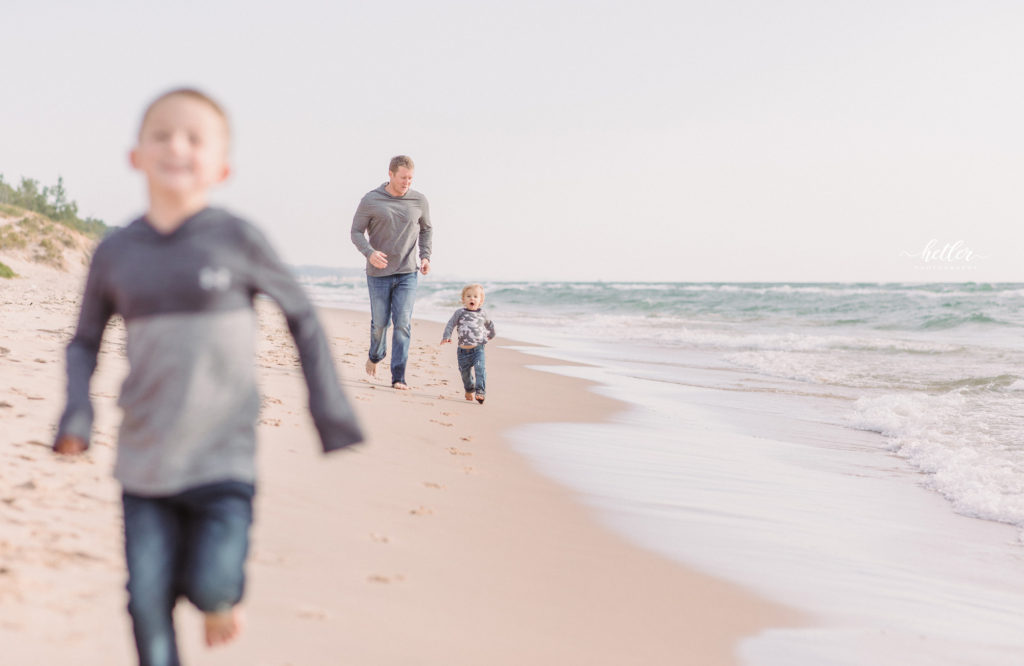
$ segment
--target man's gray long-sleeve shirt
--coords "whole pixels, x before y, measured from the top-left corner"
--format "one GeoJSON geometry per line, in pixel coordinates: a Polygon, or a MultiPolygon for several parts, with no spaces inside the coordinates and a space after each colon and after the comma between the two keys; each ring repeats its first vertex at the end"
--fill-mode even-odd
{"type": "Polygon", "coordinates": [[[393,196],[386,191],[386,183],[364,195],[352,220],[351,239],[356,248],[367,258],[366,275],[377,277],[415,272],[420,268],[420,260],[430,258],[432,233],[428,202],[423,194],[411,189],[400,197],[393,196]],[[368,260],[373,251],[380,251],[387,255],[388,265],[382,269],[372,266],[368,260]]]}
{"type": "Polygon", "coordinates": [[[66,434],[90,440],[93,417],[89,388],[105,326],[114,313],[125,319],[129,371],[118,402],[124,413],[119,435],[115,476],[129,493],[152,496],[167,495],[208,483],[226,480],[255,481],[255,427],[260,404],[255,375],[256,320],[252,302],[257,293],[267,294],[281,307],[296,344],[309,392],[309,407],[326,453],[364,439],[353,412],[340,387],[328,343],[308,297],[254,226],[224,211],[207,208],[187,220],[171,234],[160,234],[142,218],[104,238],[94,254],[86,283],[77,330],[67,349],[67,405],[59,424],[58,438],[66,434]]]}

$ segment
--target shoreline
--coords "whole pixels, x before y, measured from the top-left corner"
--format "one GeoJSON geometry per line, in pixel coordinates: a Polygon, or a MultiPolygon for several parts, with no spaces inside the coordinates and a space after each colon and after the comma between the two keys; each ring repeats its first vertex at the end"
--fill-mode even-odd
{"type": "MultiPolygon", "coordinates": [[[[357,449],[322,456],[305,407],[306,393],[287,332],[274,307],[261,302],[260,374],[264,403],[260,427],[260,472],[243,637],[218,651],[201,647],[198,618],[190,607],[178,606],[179,643],[186,663],[409,664],[677,664],[735,664],[738,641],[769,628],[795,626],[799,616],[738,586],[704,575],[631,544],[602,526],[570,490],[543,476],[509,441],[510,429],[535,423],[598,422],[626,406],[589,390],[590,383],[527,366],[568,365],[502,347],[513,342],[499,338],[489,346],[489,393],[484,406],[464,401],[453,350],[438,345],[442,324],[416,319],[408,373],[412,391],[399,393],[364,376],[366,313],[319,307],[347,393],[371,438],[357,449]]],[[[119,491],[109,474],[117,412],[114,402],[123,366],[117,334],[108,333],[92,390],[97,409],[97,437],[86,461],[57,461],[45,447],[63,399],[63,347],[72,329],[81,280],[73,276],[47,277],[42,269],[24,280],[45,286],[2,292],[8,352],[0,356],[12,386],[0,390],[6,446],[1,449],[8,469],[0,512],[8,526],[0,542],[0,635],[16,659],[131,664],[132,646],[124,603],[119,491]]]]}
{"type": "Polygon", "coordinates": [[[593,367],[563,368],[561,372],[599,382],[601,393],[628,402],[632,408],[601,428],[580,424],[526,429],[535,442],[520,445],[553,478],[570,487],[602,516],[602,522],[630,540],[711,575],[724,578],[802,612],[812,624],[767,632],[742,642],[743,663],[764,665],[898,663],[912,666],[1017,664],[1022,644],[1016,628],[1021,601],[1020,540],[1017,526],[960,515],[906,460],[887,449],[884,435],[854,427],[846,417],[854,399],[830,392],[808,390],[806,383],[767,378],[690,353],[678,353],[664,369],[637,353],[630,362],[593,347],[582,353],[565,349],[543,350],[545,357],[595,362],[593,367]],[[757,566],[751,566],[749,553],[757,553],[757,566]]]}

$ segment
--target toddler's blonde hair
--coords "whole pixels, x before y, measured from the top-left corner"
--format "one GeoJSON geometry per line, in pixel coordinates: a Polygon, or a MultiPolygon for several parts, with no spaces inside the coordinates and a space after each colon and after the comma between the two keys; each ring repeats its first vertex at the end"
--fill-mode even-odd
{"type": "Polygon", "coordinates": [[[483,286],[479,284],[474,283],[468,285],[463,288],[461,294],[460,299],[465,299],[466,295],[471,292],[475,291],[479,291],[481,296],[481,304],[483,303],[485,298],[485,294],[483,286]]]}

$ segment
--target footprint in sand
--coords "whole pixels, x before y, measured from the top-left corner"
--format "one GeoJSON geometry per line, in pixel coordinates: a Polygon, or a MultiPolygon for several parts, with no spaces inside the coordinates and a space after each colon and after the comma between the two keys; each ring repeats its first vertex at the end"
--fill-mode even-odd
{"type": "Polygon", "coordinates": [[[434,515],[434,510],[430,508],[422,506],[417,507],[419,508],[412,509],[408,512],[412,515],[422,516],[425,515],[434,515]]]}
{"type": "Polygon", "coordinates": [[[448,451],[451,455],[468,456],[474,455],[470,452],[463,451],[455,447],[448,447],[448,451]]]}
{"type": "Polygon", "coordinates": [[[446,487],[440,484],[433,482],[428,482],[426,481],[422,483],[423,487],[434,489],[443,489],[446,487]]]}
{"type": "Polygon", "coordinates": [[[328,618],[328,614],[325,610],[318,608],[306,607],[302,607],[296,610],[297,617],[309,620],[325,620],[328,618]]]}
{"type": "Polygon", "coordinates": [[[371,533],[370,536],[371,540],[378,543],[389,543],[390,539],[388,536],[377,533],[371,533]]]}
{"type": "Polygon", "coordinates": [[[473,438],[470,436],[464,436],[459,438],[462,441],[469,442],[473,441],[473,438]]]}
{"type": "Polygon", "coordinates": [[[440,425],[446,427],[451,427],[455,424],[447,422],[444,422],[434,419],[430,419],[430,422],[439,424],[440,425]]]}
{"type": "Polygon", "coordinates": [[[405,580],[404,574],[397,574],[390,576],[378,574],[375,574],[368,577],[367,580],[374,583],[381,583],[385,584],[393,582],[401,582],[405,580]]]}

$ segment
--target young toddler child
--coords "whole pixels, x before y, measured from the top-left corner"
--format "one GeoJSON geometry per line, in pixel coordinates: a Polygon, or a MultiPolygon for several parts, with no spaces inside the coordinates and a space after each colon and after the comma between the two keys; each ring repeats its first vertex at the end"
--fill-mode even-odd
{"type": "Polygon", "coordinates": [[[204,613],[206,643],[213,645],[232,640],[238,633],[255,482],[255,428],[260,402],[255,379],[254,359],[257,325],[252,301],[258,292],[270,296],[281,307],[298,349],[308,391],[310,410],[325,453],[362,441],[361,430],[339,384],[328,343],[309,300],[256,227],[223,210],[208,207],[208,190],[228,177],[229,125],[221,106],[194,89],[177,89],[161,95],[145,111],[130,161],[148,182],[148,209],[143,216],[106,237],[95,251],[87,278],[76,331],[67,349],[67,405],[59,424],[54,451],[67,456],[87,450],[94,416],[88,392],[105,326],[115,313],[125,321],[129,370],[118,401],[123,411],[114,474],[122,486],[130,616],[141,666],[173,666],[179,663],[171,610],[183,595],[204,613]]]}
{"type": "Polygon", "coordinates": [[[486,390],[485,345],[487,341],[495,337],[495,327],[482,308],[485,298],[483,286],[476,284],[472,284],[462,288],[461,299],[464,307],[456,311],[449,320],[442,336],[441,344],[450,343],[453,330],[457,331],[458,337],[457,359],[464,386],[466,400],[471,401],[475,398],[478,403],[484,404],[486,390]]]}

